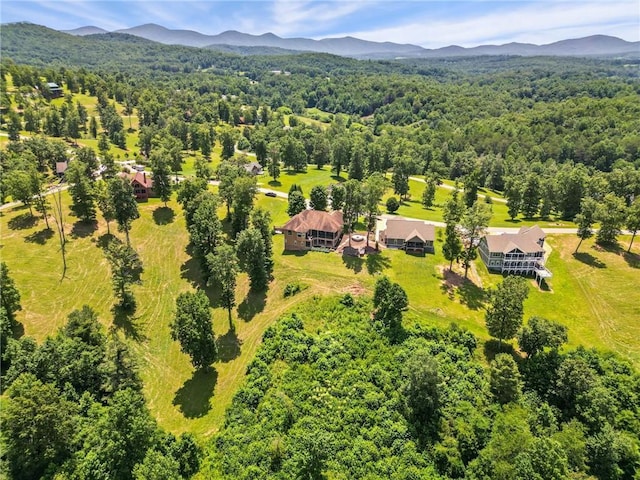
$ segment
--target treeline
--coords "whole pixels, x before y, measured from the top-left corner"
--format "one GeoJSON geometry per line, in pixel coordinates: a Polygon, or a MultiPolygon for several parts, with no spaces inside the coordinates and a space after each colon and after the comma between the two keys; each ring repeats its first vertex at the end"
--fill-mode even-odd
{"type": "Polygon", "coordinates": [[[454,326],[446,330],[400,325],[402,291],[385,299],[374,296],[373,307],[368,299],[349,295],[313,300],[301,314],[287,315],[264,333],[262,345],[247,370],[247,378],[226,414],[225,425],[213,443],[212,458],[203,474],[216,478],[427,478],[513,479],[632,478],[640,463],[637,432],[640,427],[638,373],[620,359],[581,348],[562,353],[558,350],[567,336],[544,320],[532,319],[519,336],[521,347],[530,354],[526,358],[504,353],[496,355],[488,369],[475,358],[477,340],[473,335],[454,326]]]}

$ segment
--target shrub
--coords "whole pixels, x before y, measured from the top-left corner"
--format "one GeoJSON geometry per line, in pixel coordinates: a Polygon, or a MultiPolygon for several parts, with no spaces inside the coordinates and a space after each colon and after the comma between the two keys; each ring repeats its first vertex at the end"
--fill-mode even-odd
{"type": "Polygon", "coordinates": [[[397,211],[399,209],[400,205],[398,201],[395,197],[391,197],[387,200],[386,204],[386,208],[389,213],[393,213],[397,211]]]}
{"type": "Polygon", "coordinates": [[[283,295],[285,298],[293,296],[300,292],[305,288],[301,284],[296,282],[297,283],[288,283],[285,287],[283,295]]]}

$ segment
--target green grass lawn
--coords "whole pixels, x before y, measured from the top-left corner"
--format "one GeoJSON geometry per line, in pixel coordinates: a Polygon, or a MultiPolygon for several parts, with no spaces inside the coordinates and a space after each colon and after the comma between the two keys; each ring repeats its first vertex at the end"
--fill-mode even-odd
{"type": "MultiPolygon", "coordinates": [[[[201,437],[209,436],[222,425],[225,410],[244,378],[246,367],[253,357],[266,328],[288,310],[305,309],[311,296],[334,293],[371,294],[377,276],[385,274],[405,288],[411,303],[404,323],[445,326],[454,322],[469,329],[483,339],[487,339],[483,308],[487,289],[501,281],[501,276],[488,273],[480,261],[470,273],[474,283],[462,283],[458,270],[444,281],[443,270],[447,263],[441,255],[441,233],[438,229],[435,255],[411,256],[399,251],[389,251],[362,259],[318,252],[296,253],[283,252],[283,236],[274,236],[275,278],[266,295],[249,294],[246,276],[240,275],[237,291],[237,307],[234,311],[235,332],[230,331],[225,312],[219,308],[213,308],[214,329],[219,339],[221,356],[210,373],[195,374],[187,357],[170,338],[169,329],[177,294],[194,288],[201,281],[198,263],[187,252],[188,237],[179,205],[173,199],[165,209],[160,201],[153,200],[140,205],[141,218],[134,222],[130,238],[144,265],[141,284],[134,287],[138,307],[132,319],[114,319],[111,309],[114,301],[110,283],[110,271],[99,244],[107,228],[102,220],[93,229],[77,223],[67,212],[68,268],[64,279],[57,237],[45,235],[43,220],[33,222],[24,208],[3,211],[0,219],[2,255],[21,293],[23,310],[17,315],[27,334],[41,341],[61,327],[72,310],[88,304],[97,311],[106,328],[115,324],[139,354],[145,394],[152,412],[162,426],[175,433],[190,431],[201,437]],[[308,287],[294,297],[283,298],[283,289],[293,281],[308,287]]],[[[549,237],[548,241],[553,250],[548,264],[554,275],[547,291],[539,291],[531,279],[531,292],[525,306],[525,316],[539,315],[568,324],[570,342],[612,350],[640,365],[640,300],[638,274],[640,263],[640,241],[635,244],[633,256],[594,248],[592,240],[583,243],[580,256],[572,256],[577,240],[573,235],[549,237]]],[[[276,226],[286,222],[286,200],[258,195],[256,204],[270,211],[276,226]]],[[[216,291],[207,287],[207,292],[215,305],[216,291]]]]}
{"type": "MultiPolygon", "coordinates": [[[[443,222],[443,212],[442,208],[452,193],[452,190],[444,188],[438,188],[436,191],[435,203],[433,207],[427,209],[422,206],[422,195],[426,187],[425,183],[414,180],[409,181],[410,188],[408,200],[404,200],[396,213],[396,215],[422,219],[429,221],[443,222]]],[[[538,225],[542,228],[549,227],[564,227],[568,228],[575,227],[574,222],[562,221],[556,219],[544,220],[540,218],[524,219],[519,217],[514,220],[510,219],[506,204],[494,201],[491,205],[493,215],[490,221],[490,226],[499,227],[516,227],[538,225]]],[[[393,195],[393,190],[389,189],[383,200],[383,205],[389,197],[394,196],[398,199],[398,195],[393,195]]],[[[479,200],[483,201],[483,195],[479,195],[479,200]]]]}
{"type": "Polygon", "coordinates": [[[304,196],[308,198],[312,187],[316,185],[323,185],[327,186],[347,179],[346,174],[343,173],[339,179],[335,177],[329,166],[325,165],[321,170],[317,169],[316,166],[309,165],[306,172],[296,172],[283,169],[278,177],[277,181],[273,181],[272,177],[266,173],[258,178],[259,187],[268,188],[288,193],[291,186],[294,184],[301,186],[304,196]]]}

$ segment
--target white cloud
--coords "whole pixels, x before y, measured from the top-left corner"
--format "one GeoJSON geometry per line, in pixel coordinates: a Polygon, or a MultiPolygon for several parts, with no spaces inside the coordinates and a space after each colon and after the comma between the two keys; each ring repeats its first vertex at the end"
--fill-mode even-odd
{"type": "MultiPolygon", "coordinates": [[[[457,19],[422,17],[412,22],[381,29],[350,32],[350,35],[369,40],[417,44],[427,47],[434,48],[455,44],[463,46],[472,46],[488,43],[502,43],[512,41],[527,42],[541,44],[568,38],[603,33],[619,36],[632,41],[640,39],[640,15],[637,2],[594,3],[576,2],[548,2],[502,9],[474,17],[470,16],[457,19]]],[[[510,7],[514,7],[513,2],[504,4],[510,7]]]]}
{"type": "Polygon", "coordinates": [[[351,0],[343,2],[320,2],[309,0],[274,0],[272,8],[272,16],[270,28],[276,34],[285,36],[296,35],[313,36],[303,32],[314,32],[330,28],[332,23],[349,16],[368,6],[369,2],[361,0],[351,0]]]}

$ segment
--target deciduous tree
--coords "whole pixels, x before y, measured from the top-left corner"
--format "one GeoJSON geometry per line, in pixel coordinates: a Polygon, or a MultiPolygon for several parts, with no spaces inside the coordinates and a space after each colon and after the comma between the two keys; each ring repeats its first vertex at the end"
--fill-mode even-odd
{"type": "Polygon", "coordinates": [[[171,168],[165,151],[162,147],[154,150],[151,154],[150,159],[153,178],[153,189],[155,194],[163,201],[166,206],[172,192],[172,187],[170,179],[171,168]]]}
{"type": "Polygon", "coordinates": [[[596,242],[599,244],[615,244],[617,241],[617,236],[621,233],[620,231],[625,222],[625,207],[624,200],[609,192],[598,205],[596,209],[595,219],[600,223],[600,227],[596,235],[596,242]]]}
{"type": "Polygon", "coordinates": [[[476,258],[478,242],[485,232],[492,215],[490,207],[486,204],[476,201],[470,209],[469,208],[463,217],[461,224],[464,230],[465,246],[462,255],[463,261],[465,268],[465,279],[467,278],[469,266],[472,260],[476,258]]]}
{"type": "Polygon", "coordinates": [[[4,308],[10,320],[13,321],[16,312],[22,309],[20,301],[20,294],[13,280],[9,275],[9,270],[5,262],[0,263],[0,299],[2,307],[4,308]]]}
{"type": "Polygon", "coordinates": [[[342,184],[334,184],[331,188],[331,192],[330,196],[331,200],[331,206],[332,210],[336,211],[342,209],[344,205],[345,192],[344,188],[342,184]]]}
{"type": "Polygon", "coordinates": [[[309,204],[312,209],[317,210],[323,211],[327,209],[328,203],[328,197],[326,187],[320,185],[316,185],[311,188],[309,204]]]}
{"type": "Polygon", "coordinates": [[[234,181],[233,188],[233,197],[232,202],[233,206],[232,223],[234,232],[237,233],[248,227],[249,216],[253,207],[253,203],[257,192],[256,179],[252,176],[240,176],[234,181]]]}
{"type": "Polygon", "coordinates": [[[507,354],[497,354],[491,363],[490,374],[490,388],[497,401],[503,405],[509,403],[518,401],[522,394],[522,383],[520,374],[516,363],[511,355],[507,354]]]}
{"type": "Polygon", "coordinates": [[[580,207],[580,213],[576,216],[574,220],[578,227],[577,232],[577,236],[581,239],[575,249],[574,254],[577,253],[582,241],[593,236],[593,225],[595,221],[595,217],[597,205],[597,202],[593,199],[589,197],[585,197],[582,201],[580,207]]]}
{"type": "Polygon", "coordinates": [[[373,302],[375,310],[374,317],[377,320],[382,322],[385,327],[395,330],[400,327],[402,319],[402,312],[408,310],[408,298],[405,291],[399,284],[392,282],[385,276],[376,281],[373,298],[373,302]]]}
{"type": "Polygon", "coordinates": [[[632,236],[627,252],[628,253],[630,252],[636,235],[638,230],[640,230],[640,199],[636,199],[632,205],[627,209],[626,220],[625,224],[627,229],[632,232],[632,236]]]}
{"type": "Polygon", "coordinates": [[[233,328],[231,312],[235,304],[235,294],[236,282],[238,271],[238,264],[235,251],[231,245],[222,245],[215,251],[207,255],[207,262],[209,273],[209,278],[220,287],[221,305],[228,310],[229,327],[233,328]]]}
{"type": "Polygon", "coordinates": [[[539,317],[532,317],[517,335],[518,343],[521,350],[527,353],[528,357],[532,357],[546,348],[550,348],[556,351],[560,346],[568,341],[567,332],[567,327],[556,322],[539,317]]]}
{"type": "Polygon", "coordinates": [[[52,385],[43,383],[32,374],[28,373],[20,376],[11,386],[6,393],[6,401],[2,410],[4,447],[7,464],[12,477],[18,480],[41,478],[49,467],[62,464],[69,456],[71,452],[76,420],[76,408],[52,385]]]}
{"type": "Polygon", "coordinates": [[[265,289],[268,284],[268,274],[266,266],[266,258],[264,242],[260,231],[255,228],[249,228],[240,232],[237,239],[237,246],[236,248],[240,269],[248,273],[251,287],[252,290],[260,291],[265,289]]]}
{"type": "Polygon", "coordinates": [[[490,301],[485,315],[485,319],[488,331],[491,336],[499,339],[501,345],[503,340],[514,338],[518,329],[522,326],[524,311],[523,304],[528,295],[528,285],[524,278],[516,276],[507,276],[497,287],[490,292],[490,301]]]}
{"type": "Polygon", "coordinates": [[[118,229],[125,232],[126,240],[128,246],[130,244],[129,233],[133,220],[139,218],[139,213],[137,204],[134,195],[132,187],[127,179],[116,177],[108,181],[108,187],[111,198],[111,202],[115,213],[114,217],[118,225],[118,229]]]}
{"type": "Polygon", "coordinates": [[[171,336],[173,340],[179,341],[182,352],[190,356],[193,366],[198,369],[209,367],[217,357],[217,350],[208,298],[202,290],[198,290],[194,293],[189,292],[181,293],[176,300],[176,312],[174,321],[170,325],[171,336]]]}
{"type": "Polygon", "coordinates": [[[449,271],[452,270],[453,261],[459,258],[463,249],[455,224],[451,224],[447,223],[445,230],[445,240],[442,249],[443,255],[445,259],[450,261],[449,271]]]}

